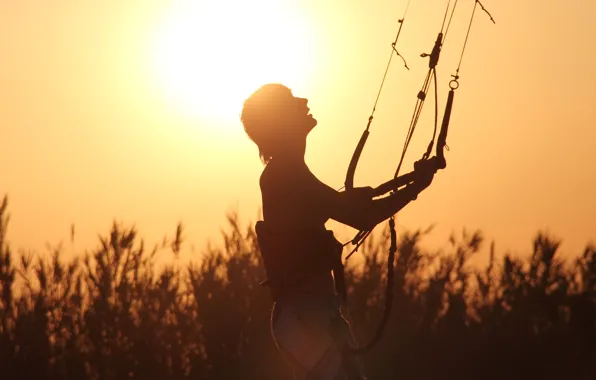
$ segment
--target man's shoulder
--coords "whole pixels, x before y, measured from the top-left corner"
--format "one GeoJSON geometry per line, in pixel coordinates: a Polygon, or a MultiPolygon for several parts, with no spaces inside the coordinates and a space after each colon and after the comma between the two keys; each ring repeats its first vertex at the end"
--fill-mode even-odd
{"type": "Polygon", "coordinates": [[[273,160],[267,164],[263,170],[260,177],[260,183],[261,187],[276,184],[287,184],[291,183],[295,184],[311,180],[313,176],[308,167],[304,164],[288,162],[276,162],[273,160]]]}

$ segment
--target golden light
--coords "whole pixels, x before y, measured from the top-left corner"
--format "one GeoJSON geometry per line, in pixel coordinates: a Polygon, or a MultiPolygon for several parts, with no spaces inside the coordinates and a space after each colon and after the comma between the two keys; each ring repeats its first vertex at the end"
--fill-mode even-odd
{"type": "Polygon", "coordinates": [[[153,62],[160,85],[171,104],[194,117],[238,120],[243,100],[261,85],[270,82],[284,83],[289,86],[306,83],[314,60],[315,40],[306,19],[300,10],[292,8],[281,1],[265,0],[246,1],[204,0],[179,2],[166,16],[158,30],[153,62]]]}

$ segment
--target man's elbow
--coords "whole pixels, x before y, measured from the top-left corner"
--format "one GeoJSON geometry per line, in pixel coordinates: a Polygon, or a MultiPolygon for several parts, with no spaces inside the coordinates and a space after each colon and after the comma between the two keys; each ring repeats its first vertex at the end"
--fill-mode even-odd
{"type": "Polygon", "coordinates": [[[378,211],[378,209],[373,207],[353,207],[349,210],[342,210],[342,212],[337,214],[336,217],[331,217],[334,219],[353,228],[363,231],[367,231],[372,229],[383,220],[383,218],[378,211]]]}
{"type": "Polygon", "coordinates": [[[375,218],[372,218],[371,215],[363,214],[358,215],[354,215],[347,220],[345,224],[349,225],[349,226],[362,231],[368,231],[373,229],[378,223],[375,218]]]}

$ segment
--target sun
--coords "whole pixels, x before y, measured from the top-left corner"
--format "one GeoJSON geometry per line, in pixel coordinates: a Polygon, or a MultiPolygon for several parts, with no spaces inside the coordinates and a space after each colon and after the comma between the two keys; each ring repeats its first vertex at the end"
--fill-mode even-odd
{"type": "Polygon", "coordinates": [[[158,29],[152,61],[159,86],[170,103],[180,110],[192,116],[223,119],[237,119],[244,100],[262,84],[276,82],[292,86],[306,82],[313,66],[315,39],[303,12],[291,8],[278,0],[231,0],[189,0],[180,2],[167,13],[158,29]]]}

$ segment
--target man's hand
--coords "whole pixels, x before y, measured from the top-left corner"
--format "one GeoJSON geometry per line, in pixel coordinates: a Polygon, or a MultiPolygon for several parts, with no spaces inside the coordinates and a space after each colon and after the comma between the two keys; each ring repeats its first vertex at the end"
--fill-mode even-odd
{"type": "Polygon", "coordinates": [[[420,192],[427,188],[431,184],[435,174],[437,170],[434,157],[428,160],[422,160],[415,162],[414,166],[414,170],[415,176],[414,184],[418,190],[420,192]]]}

